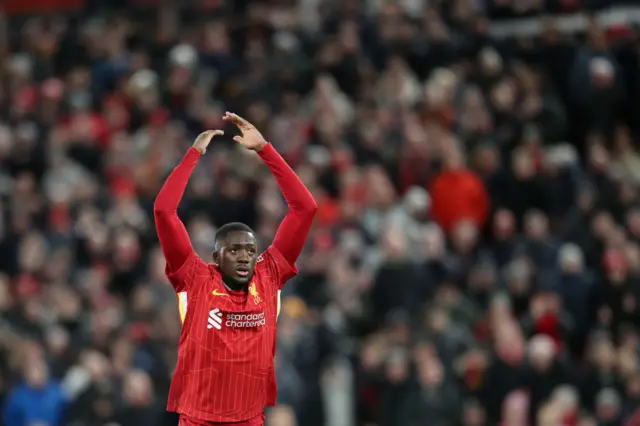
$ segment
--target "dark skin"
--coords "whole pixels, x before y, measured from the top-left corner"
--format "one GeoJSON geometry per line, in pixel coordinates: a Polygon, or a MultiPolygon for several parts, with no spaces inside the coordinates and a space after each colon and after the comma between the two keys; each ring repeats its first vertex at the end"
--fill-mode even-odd
{"type": "Polygon", "coordinates": [[[213,260],[220,270],[225,284],[230,290],[245,290],[252,279],[258,256],[257,251],[257,242],[255,237],[252,233],[244,231],[235,231],[228,234],[220,240],[216,241],[215,251],[213,254],[213,260]]]}

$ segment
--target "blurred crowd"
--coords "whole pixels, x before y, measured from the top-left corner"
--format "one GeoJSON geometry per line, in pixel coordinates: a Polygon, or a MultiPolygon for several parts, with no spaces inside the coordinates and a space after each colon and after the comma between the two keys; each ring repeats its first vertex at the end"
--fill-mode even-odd
{"type": "MultiPolygon", "coordinates": [[[[180,332],[176,297],[167,281],[151,215],[154,196],[200,130],[221,128],[224,110],[238,112],[255,124],[295,168],[319,202],[319,214],[299,264],[300,274],[285,287],[278,327],[279,404],[269,411],[269,426],[634,426],[640,423],[640,154],[640,54],[639,31],[632,26],[603,27],[594,16],[580,32],[569,34],[553,19],[545,19],[541,33],[529,38],[491,37],[492,19],[607,6],[612,2],[569,0],[236,1],[210,0],[192,8],[174,3],[150,9],[123,1],[94,3],[80,14],[27,17],[0,15],[0,396],[4,426],[175,426],[176,416],[163,412],[180,332]]],[[[212,146],[195,171],[180,211],[199,255],[210,260],[216,227],[233,220],[248,223],[266,248],[287,208],[276,184],[255,154],[236,149],[230,137],[212,146]]]]}

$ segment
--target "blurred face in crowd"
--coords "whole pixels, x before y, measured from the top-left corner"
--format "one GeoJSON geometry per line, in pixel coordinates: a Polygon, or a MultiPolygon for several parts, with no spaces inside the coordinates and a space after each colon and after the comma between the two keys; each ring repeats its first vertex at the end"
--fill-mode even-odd
{"type": "Polygon", "coordinates": [[[624,205],[631,205],[637,198],[637,190],[631,182],[627,181],[619,182],[619,193],[618,198],[620,202],[624,205]]]}
{"type": "Polygon", "coordinates": [[[636,350],[639,348],[640,341],[640,337],[635,329],[631,327],[627,328],[628,327],[621,327],[619,338],[620,344],[621,349],[636,350]]]}
{"type": "Polygon", "coordinates": [[[552,401],[557,405],[564,416],[572,415],[576,413],[578,409],[578,405],[579,397],[576,390],[573,387],[566,385],[558,387],[554,390],[551,396],[552,401]]]}
{"type": "Polygon", "coordinates": [[[50,353],[55,356],[59,356],[63,354],[67,350],[69,343],[69,335],[65,328],[60,327],[56,327],[49,331],[46,337],[47,341],[47,345],[50,353]]]}
{"type": "Polygon", "coordinates": [[[638,361],[637,354],[635,348],[622,348],[618,351],[617,358],[617,365],[619,374],[623,377],[629,377],[637,371],[638,371],[638,361]]]}
{"type": "Polygon", "coordinates": [[[602,389],[596,397],[596,407],[595,411],[597,419],[601,422],[611,422],[616,420],[620,414],[620,398],[617,392],[611,388],[602,389]]]}
{"type": "Polygon", "coordinates": [[[392,261],[397,261],[402,260],[406,257],[407,244],[404,232],[398,229],[393,229],[391,228],[386,230],[382,238],[382,246],[387,260],[392,261]]]}
{"type": "Polygon", "coordinates": [[[153,294],[150,288],[144,286],[140,286],[134,291],[133,295],[132,306],[136,313],[147,313],[153,311],[154,307],[154,301],[153,294]]]}
{"type": "Polygon", "coordinates": [[[124,391],[125,397],[128,403],[135,406],[145,406],[152,400],[152,384],[148,375],[141,371],[134,371],[128,373],[125,378],[124,387],[124,391]]]}
{"type": "Polygon", "coordinates": [[[469,288],[473,289],[478,294],[490,292],[496,282],[497,274],[495,266],[490,263],[481,263],[474,266],[470,272],[469,281],[469,288]]]}
{"type": "Polygon", "coordinates": [[[634,400],[639,401],[640,399],[640,373],[636,372],[630,376],[626,383],[626,394],[634,400]]]}
{"type": "Polygon", "coordinates": [[[509,297],[503,294],[500,294],[493,297],[489,308],[492,321],[494,325],[498,325],[504,320],[512,318],[512,306],[511,301],[509,297]]]}
{"type": "Polygon", "coordinates": [[[508,113],[512,112],[515,104],[515,85],[509,80],[503,79],[491,90],[491,101],[493,105],[499,112],[508,113]]]}
{"type": "Polygon", "coordinates": [[[440,259],[445,251],[445,245],[444,236],[441,229],[434,225],[433,226],[429,226],[424,230],[422,239],[423,243],[422,247],[424,256],[427,260],[440,259]]]}
{"type": "Polygon", "coordinates": [[[615,148],[621,152],[627,152],[633,149],[633,146],[631,136],[629,130],[626,126],[620,126],[616,128],[615,137],[615,148]]]}
{"type": "Polygon", "coordinates": [[[624,248],[624,252],[626,261],[632,271],[637,271],[640,267],[640,245],[634,242],[627,242],[624,248]]]}
{"type": "Polygon", "coordinates": [[[567,244],[560,248],[559,259],[561,268],[564,273],[568,275],[577,274],[582,272],[584,260],[582,252],[577,245],[567,244]]]}
{"type": "Polygon", "coordinates": [[[387,360],[386,367],[386,377],[388,381],[395,384],[403,382],[408,378],[409,372],[409,368],[407,356],[404,352],[400,350],[401,351],[392,351],[392,352],[387,360]]]}
{"type": "Polygon", "coordinates": [[[541,240],[547,237],[549,229],[548,228],[548,219],[544,214],[540,212],[534,211],[535,212],[530,212],[525,215],[525,232],[528,237],[533,240],[541,240]]]}
{"type": "Polygon", "coordinates": [[[586,417],[584,417],[580,418],[577,425],[580,426],[598,426],[597,420],[592,417],[588,416],[586,417]]]}
{"type": "Polygon", "coordinates": [[[591,223],[592,231],[598,239],[603,240],[606,236],[610,234],[615,226],[615,222],[610,212],[604,211],[600,211],[595,214],[591,223]]]}
{"type": "Polygon", "coordinates": [[[449,317],[445,311],[441,309],[432,309],[427,315],[427,327],[434,332],[444,332],[448,326],[450,322],[449,317]]]}
{"type": "Polygon", "coordinates": [[[49,378],[49,374],[47,366],[43,359],[34,357],[29,357],[25,360],[25,364],[23,368],[24,377],[28,385],[32,388],[37,389],[45,386],[49,378]]]}
{"type": "Polygon", "coordinates": [[[494,147],[484,146],[479,148],[476,152],[475,160],[477,170],[482,174],[488,175],[498,170],[500,166],[500,160],[498,151],[494,147]]]}
{"type": "Polygon", "coordinates": [[[109,361],[101,352],[90,350],[81,354],[80,360],[83,367],[89,374],[91,378],[94,382],[99,382],[105,379],[109,372],[109,361]]]}
{"type": "Polygon", "coordinates": [[[491,48],[484,48],[479,55],[479,60],[482,71],[487,75],[492,76],[499,74],[502,70],[503,66],[503,62],[499,53],[495,49],[491,48]]]}
{"type": "Polygon", "coordinates": [[[279,405],[276,406],[269,412],[267,424],[269,426],[297,426],[295,413],[293,411],[289,406],[279,405]]]}
{"type": "Polygon", "coordinates": [[[367,186],[369,189],[369,201],[371,206],[375,208],[385,208],[391,205],[395,198],[395,192],[391,183],[385,171],[378,167],[371,167],[366,174],[367,186]]]}
{"type": "Polygon", "coordinates": [[[124,269],[131,267],[137,262],[141,254],[137,235],[133,231],[123,230],[116,235],[115,242],[115,264],[124,269]]]}
{"type": "Polygon", "coordinates": [[[387,352],[385,347],[386,343],[382,337],[378,335],[374,335],[367,340],[363,345],[360,352],[360,359],[361,365],[365,371],[370,371],[375,369],[381,364],[385,357],[387,352]]]}
{"type": "Polygon", "coordinates": [[[591,48],[596,51],[604,51],[607,47],[606,36],[602,28],[598,24],[595,20],[591,20],[588,27],[588,38],[591,48]]]}
{"type": "Polygon", "coordinates": [[[514,153],[512,160],[512,166],[513,172],[515,176],[518,180],[527,180],[531,178],[535,175],[535,165],[529,153],[523,150],[519,150],[514,153]]]}
{"type": "Polygon", "coordinates": [[[614,249],[609,249],[605,251],[603,262],[605,267],[606,277],[608,281],[611,285],[617,286],[621,285],[625,282],[628,275],[628,266],[624,255],[621,251],[614,249]]]}
{"type": "Polygon", "coordinates": [[[9,285],[9,281],[8,277],[3,274],[0,274],[0,312],[4,311],[10,308],[13,304],[13,298],[10,291],[9,285]]]}
{"type": "Polygon", "coordinates": [[[435,353],[423,359],[418,362],[418,370],[419,380],[422,385],[426,387],[438,387],[442,382],[444,378],[444,369],[442,363],[435,353]]]}
{"type": "Polygon", "coordinates": [[[524,357],[525,351],[525,340],[516,322],[512,320],[507,320],[496,324],[494,333],[495,341],[495,347],[497,355],[506,363],[512,365],[516,365],[520,364],[524,357]]]}
{"type": "Polygon", "coordinates": [[[419,220],[425,218],[431,202],[428,192],[420,187],[412,187],[407,192],[403,200],[403,204],[407,212],[413,217],[419,220]]]}
{"type": "Polygon", "coordinates": [[[538,372],[545,372],[549,370],[553,364],[555,355],[555,349],[553,341],[548,336],[538,335],[533,338],[529,343],[529,356],[532,367],[538,372]]]}
{"type": "Polygon", "coordinates": [[[452,239],[453,246],[458,253],[465,254],[471,252],[477,243],[478,233],[477,226],[473,222],[464,220],[457,224],[453,232],[452,239]]]}
{"type": "Polygon", "coordinates": [[[513,261],[507,266],[506,275],[507,284],[510,292],[514,297],[521,298],[527,295],[531,289],[530,282],[532,274],[532,270],[530,262],[525,259],[520,258],[513,261]]]}
{"type": "Polygon", "coordinates": [[[495,213],[493,223],[493,229],[494,237],[499,240],[506,240],[513,236],[515,232],[515,218],[513,214],[510,210],[504,209],[500,209],[495,213]]]}
{"type": "Polygon", "coordinates": [[[460,299],[460,292],[453,284],[443,283],[438,289],[435,295],[434,299],[437,304],[441,306],[447,307],[451,307],[456,306],[460,299]]]}
{"type": "Polygon", "coordinates": [[[47,247],[46,241],[44,239],[40,234],[34,233],[30,233],[21,242],[19,254],[19,262],[23,271],[34,272],[40,269],[43,265],[46,259],[47,247]]]}
{"type": "Polygon", "coordinates": [[[481,426],[485,424],[485,412],[482,406],[478,403],[472,403],[465,407],[463,415],[463,422],[464,426],[481,426]]]}
{"type": "Polygon", "coordinates": [[[514,391],[503,401],[502,408],[502,424],[513,426],[524,426],[528,424],[528,412],[530,400],[524,391],[514,391]]]}
{"type": "Polygon", "coordinates": [[[612,371],[615,365],[616,358],[615,350],[610,340],[599,339],[592,344],[591,352],[593,361],[597,368],[602,371],[612,371]]]}
{"type": "Polygon", "coordinates": [[[628,212],[626,220],[627,227],[630,232],[636,237],[640,236],[640,209],[633,209],[628,212]]]}
{"type": "Polygon", "coordinates": [[[597,143],[591,145],[589,151],[589,163],[592,169],[597,172],[603,172],[609,168],[610,161],[610,157],[609,153],[602,143],[597,143]]]}
{"type": "Polygon", "coordinates": [[[592,191],[588,189],[580,189],[577,198],[576,203],[578,207],[582,212],[586,212],[590,211],[593,207],[594,203],[594,195],[592,191]]]}
{"type": "Polygon", "coordinates": [[[111,355],[114,368],[118,373],[123,374],[127,371],[132,361],[135,349],[132,342],[126,337],[122,336],[114,342],[111,348],[111,355]]]}

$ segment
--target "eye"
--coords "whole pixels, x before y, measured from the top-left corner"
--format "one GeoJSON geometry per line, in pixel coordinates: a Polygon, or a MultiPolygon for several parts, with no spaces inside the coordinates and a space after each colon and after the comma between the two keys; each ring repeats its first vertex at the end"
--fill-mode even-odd
{"type": "Polygon", "coordinates": [[[254,248],[250,248],[248,251],[251,255],[252,253],[252,255],[256,253],[256,250],[254,248]]]}
{"type": "Polygon", "coordinates": [[[229,250],[231,254],[235,254],[237,253],[237,249],[233,248],[229,250]]]}

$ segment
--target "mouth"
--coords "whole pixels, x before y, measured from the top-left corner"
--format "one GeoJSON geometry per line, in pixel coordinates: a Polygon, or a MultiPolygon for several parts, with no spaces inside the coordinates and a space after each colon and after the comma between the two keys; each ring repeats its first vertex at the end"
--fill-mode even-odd
{"type": "Polygon", "coordinates": [[[235,271],[237,276],[242,277],[244,278],[249,276],[251,272],[249,268],[239,267],[241,268],[236,269],[236,271],[235,271]]]}

